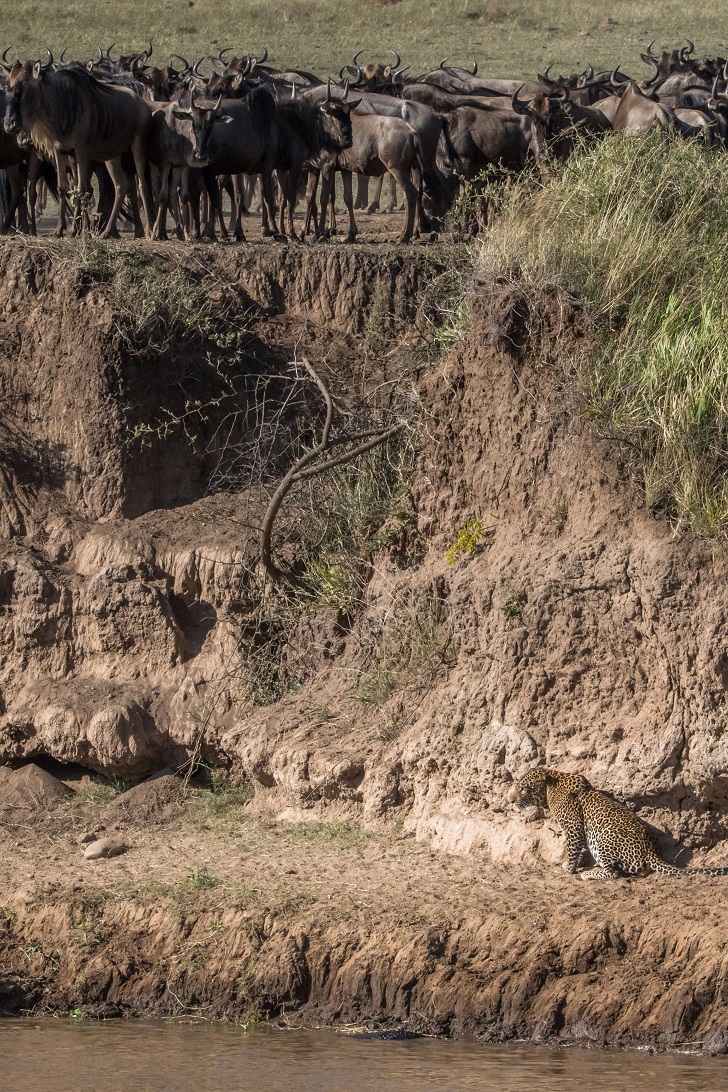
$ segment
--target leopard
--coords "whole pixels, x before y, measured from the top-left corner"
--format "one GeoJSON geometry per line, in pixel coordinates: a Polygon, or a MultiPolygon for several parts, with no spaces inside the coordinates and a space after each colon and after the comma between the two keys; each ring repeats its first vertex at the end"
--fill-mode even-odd
{"type": "Polygon", "coordinates": [[[728,868],[681,868],[663,860],[652,832],[641,819],[621,803],[597,789],[580,773],[567,773],[548,768],[539,767],[530,770],[515,783],[508,794],[509,800],[518,812],[531,805],[547,808],[562,828],[567,843],[563,867],[570,874],[576,874],[588,853],[595,863],[594,867],[581,869],[577,874],[584,879],[606,880],[629,876],[644,876],[653,873],[675,876],[700,873],[715,876],[728,875],[728,868]]]}

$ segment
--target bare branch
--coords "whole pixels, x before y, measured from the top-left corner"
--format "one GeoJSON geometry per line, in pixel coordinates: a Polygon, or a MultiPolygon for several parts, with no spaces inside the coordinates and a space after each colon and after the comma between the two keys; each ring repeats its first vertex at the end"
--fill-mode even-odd
{"type": "Polygon", "coordinates": [[[284,501],[294,484],[348,463],[386,441],[403,427],[402,422],[385,429],[371,429],[331,438],[334,413],[334,402],[327,386],[307,359],[302,357],[301,362],[318,387],[326,407],[326,416],[319,442],[292,465],[281,480],[270,500],[262,522],[261,559],[266,573],[274,583],[286,582],[301,587],[305,584],[297,575],[276,565],[272,555],[272,536],[275,519],[284,501]],[[321,459],[333,446],[361,441],[354,447],[333,458],[321,459]]]}

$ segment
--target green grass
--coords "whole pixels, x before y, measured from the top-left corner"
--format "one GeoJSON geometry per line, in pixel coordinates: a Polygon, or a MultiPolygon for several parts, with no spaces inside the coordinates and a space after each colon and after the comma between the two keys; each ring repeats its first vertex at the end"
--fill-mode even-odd
{"type": "Polygon", "coordinates": [[[506,200],[500,220],[483,249],[483,261],[492,268],[514,268],[538,285],[554,285],[589,302],[595,322],[597,342],[575,362],[577,381],[585,400],[585,408],[602,434],[617,439],[644,488],[646,501],[703,535],[728,533],[728,259],[728,160],[695,142],[662,139],[657,133],[638,138],[615,133],[598,146],[582,149],[534,195],[523,185],[506,200]]]}
{"type": "Polygon", "coordinates": [[[260,53],[267,45],[273,65],[306,67],[322,75],[336,73],[360,47],[370,56],[383,56],[393,46],[415,73],[436,65],[446,55],[455,64],[467,64],[473,56],[488,74],[517,77],[532,75],[553,60],[561,70],[582,68],[586,62],[610,66],[620,62],[629,71],[642,72],[639,52],[652,38],[676,43],[686,34],[693,38],[699,51],[725,51],[728,40],[724,8],[713,0],[686,5],[683,0],[650,0],[642,4],[620,0],[608,4],[585,0],[531,0],[529,4],[507,0],[403,0],[389,4],[378,0],[232,0],[223,4],[207,0],[167,0],[155,3],[77,0],[5,4],[2,21],[3,45],[24,56],[39,56],[47,44],[57,52],[68,45],[70,57],[90,57],[98,45],[131,51],[143,48],[149,36],[154,42],[154,58],[164,59],[171,51],[180,51],[191,60],[226,46],[260,53]]]}
{"type": "Polygon", "coordinates": [[[219,827],[237,827],[248,820],[246,807],[254,795],[253,786],[247,783],[240,785],[234,785],[217,773],[213,773],[210,788],[194,790],[191,796],[186,811],[186,816],[192,825],[198,828],[219,827]]]}

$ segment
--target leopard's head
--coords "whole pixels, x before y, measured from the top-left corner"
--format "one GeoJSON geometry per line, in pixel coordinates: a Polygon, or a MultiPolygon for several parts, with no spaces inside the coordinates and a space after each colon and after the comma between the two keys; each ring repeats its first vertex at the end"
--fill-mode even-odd
{"type": "Polygon", "coordinates": [[[518,812],[529,806],[547,807],[547,787],[558,785],[560,789],[570,792],[577,793],[589,788],[589,782],[580,774],[565,773],[545,768],[536,768],[529,771],[513,785],[508,794],[508,799],[518,812]]]}

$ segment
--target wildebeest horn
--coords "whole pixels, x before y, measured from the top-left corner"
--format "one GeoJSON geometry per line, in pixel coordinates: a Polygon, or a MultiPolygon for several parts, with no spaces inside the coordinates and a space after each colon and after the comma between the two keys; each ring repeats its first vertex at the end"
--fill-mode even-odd
{"type": "Polygon", "coordinates": [[[198,67],[202,62],[204,58],[200,57],[193,65],[192,68],[192,72],[197,78],[204,79],[201,73],[199,72],[198,67]]]}
{"type": "Polygon", "coordinates": [[[549,92],[549,98],[553,98],[563,102],[570,101],[570,92],[568,87],[564,86],[558,86],[549,92]]]}
{"type": "Polygon", "coordinates": [[[526,115],[530,114],[530,110],[528,106],[519,101],[518,96],[525,85],[523,83],[512,95],[512,107],[515,112],[526,115]]]}
{"type": "Polygon", "coordinates": [[[643,60],[651,65],[653,69],[653,76],[648,80],[644,80],[645,86],[649,86],[655,83],[655,81],[659,78],[660,74],[658,65],[655,59],[650,55],[641,55],[643,60]]]}
{"type": "Polygon", "coordinates": [[[364,49],[360,49],[355,55],[352,59],[352,64],[356,67],[358,67],[358,59],[360,55],[364,52],[364,49]]]}
{"type": "Polygon", "coordinates": [[[391,67],[393,69],[397,69],[401,63],[401,59],[398,53],[391,49],[390,48],[389,52],[395,59],[391,67]]]}
{"type": "Polygon", "coordinates": [[[682,51],[686,60],[694,51],[695,47],[691,40],[686,38],[687,45],[682,51]]]}
{"type": "Polygon", "coordinates": [[[64,58],[68,47],[64,47],[61,54],[59,59],[59,63],[62,64],[64,63],[64,58]]]}
{"type": "Polygon", "coordinates": [[[104,58],[104,56],[101,47],[97,46],[98,54],[98,62],[102,62],[104,58]]]}
{"type": "Polygon", "coordinates": [[[110,60],[111,60],[110,54],[112,49],[114,48],[115,43],[111,43],[113,44],[109,46],[105,52],[105,57],[110,60]]]}
{"type": "Polygon", "coordinates": [[[472,73],[470,73],[474,76],[477,75],[478,69],[478,65],[477,60],[473,59],[473,66],[472,73]]]}
{"type": "Polygon", "coordinates": [[[610,81],[609,81],[612,86],[616,86],[621,85],[623,81],[617,81],[617,76],[620,75],[619,68],[621,67],[618,65],[613,71],[610,76],[610,81]]]}
{"type": "Polygon", "coordinates": [[[722,77],[724,81],[728,81],[728,60],[727,60],[724,65],[723,72],[723,77],[722,77]]]}
{"type": "Polygon", "coordinates": [[[183,68],[179,71],[189,71],[190,67],[189,63],[185,58],[178,54],[173,54],[170,56],[170,60],[174,60],[175,58],[181,61],[183,68]]]}
{"type": "Polygon", "coordinates": [[[212,112],[214,115],[219,114],[221,108],[222,98],[222,93],[219,95],[212,112]]]}
{"type": "Polygon", "coordinates": [[[227,47],[220,50],[218,54],[218,60],[224,64],[224,59],[223,55],[226,53],[231,51],[232,47],[227,47]]]}
{"type": "Polygon", "coordinates": [[[7,63],[7,55],[9,51],[10,47],[7,47],[2,54],[0,58],[0,66],[7,72],[11,72],[12,66],[7,63]]]}
{"type": "Polygon", "coordinates": [[[151,40],[149,40],[147,49],[146,52],[145,50],[147,59],[151,57],[153,51],[152,44],[151,40]]]}
{"type": "Polygon", "coordinates": [[[652,47],[654,44],[654,38],[648,46],[646,51],[649,56],[652,56],[652,47]]]}
{"type": "Polygon", "coordinates": [[[296,86],[295,82],[292,82],[291,87],[292,88],[291,93],[291,102],[295,102],[296,100],[296,86]]]}
{"type": "Polygon", "coordinates": [[[48,56],[47,62],[41,64],[41,71],[47,70],[53,65],[54,61],[52,53],[48,47],[46,47],[46,51],[48,56]]]}
{"type": "Polygon", "coordinates": [[[446,60],[447,60],[447,56],[440,61],[439,66],[440,69],[444,69],[446,60]]]}
{"type": "Polygon", "coordinates": [[[343,99],[346,100],[348,99],[349,89],[349,82],[348,77],[344,82],[344,92],[343,99]]]}
{"type": "Polygon", "coordinates": [[[593,66],[589,63],[586,70],[584,74],[587,81],[593,80],[594,75],[594,71],[593,66]]]}
{"type": "Polygon", "coordinates": [[[348,66],[344,65],[340,70],[339,75],[339,81],[341,82],[344,78],[344,74],[345,68],[348,66]]]}
{"type": "MultiPolygon", "coordinates": [[[[543,75],[544,82],[545,81],[550,79],[549,74],[553,65],[553,61],[546,69],[543,75]]],[[[541,77],[539,74],[539,80],[541,77]]]]}
{"type": "Polygon", "coordinates": [[[264,53],[260,58],[256,58],[256,64],[264,64],[268,57],[268,52],[267,47],[264,47],[264,53]]]}
{"type": "Polygon", "coordinates": [[[327,101],[331,100],[331,81],[329,77],[327,84],[327,101]]]}

